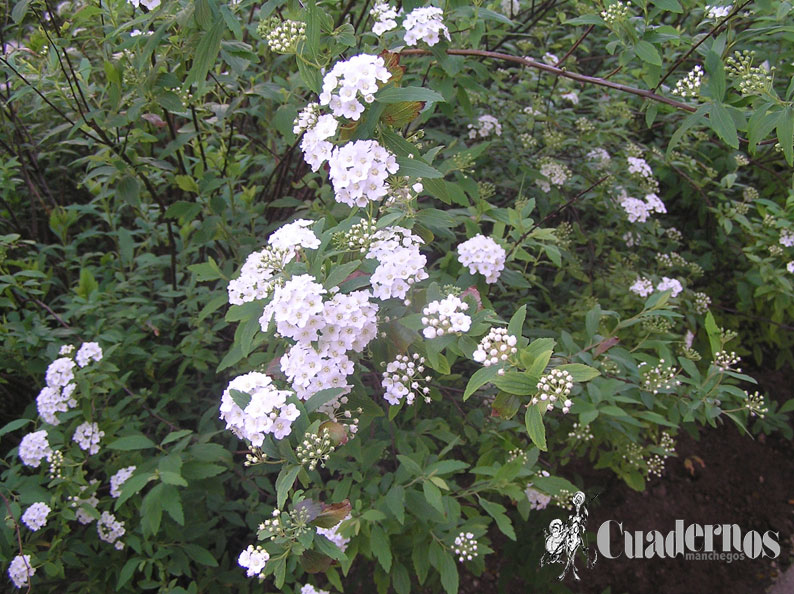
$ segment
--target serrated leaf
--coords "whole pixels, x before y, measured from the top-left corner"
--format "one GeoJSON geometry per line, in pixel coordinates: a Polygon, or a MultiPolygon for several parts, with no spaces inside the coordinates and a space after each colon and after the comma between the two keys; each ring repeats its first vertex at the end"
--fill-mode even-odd
{"type": "Polygon", "coordinates": [[[385,501],[387,506],[401,524],[405,523],[404,522],[405,492],[403,485],[393,485],[387,493],[385,497],[385,501]]]}
{"type": "Polygon", "coordinates": [[[380,118],[382,122],[394,127],[399,128],[413,121],[420,113],[424,106],[422,102],[415,101],[413,102],[404,102],[388,104],[382,113],[380,118]]]}
{"type": "Polygon", "coordinates": [[[22,427],[31,422],[30,419],[16,419],[6,424],[0,431],[0,437],[6,434],[14,431],[22,427]]]}
{"type": "Polygon", "coordinates": [[[713,103],[709,118],[709,125],[726,144],[733,148],[738,148],[738,136],[735,122],[723,105],[719,103],[713,103]]]}
{"type": "Polygon", "coordinates": [[[287,499],[287,496],[293,485],[296,478],[302,467],[299,465],[290,465],[282,468],[276,480],[277,502],[277,509],[282,510],[287,499]]]}
{"type": "Polygon", "coordinates": [[[531,395],[537,392],[537,388],[538,378],[521,372],[508,371],[502,375],[497,375],[492,381],[499,389],[510,394],[521,396],[531,395]]]}
{"type": "Polygon", "coordinates": [[[600,372],[594,368],[587,365],[576,363],[571,364],[567,364],[559,366],[558,369],[564,370],[571,374],[574,382],[586,382],[600,375],[600,372]]]}
{"type": "Polygon", "coordinates": [[[444,177],[441,172],[417,158],[397,157],[397,162],[399,165],[399,175],[415,178],[427,178],[431,179],[444,177]]]}
{"type": "Polygon", "coordinates": [[[509,519],[505,513],[507,508],[499,504],[490,502],[484,499],[480,498],[479,503],[488,514],[495,520],[498,527],[502,533],[512,540],[516,542],[516,536],[515,531],[509,519]]]}
{"type": "Polygon", "coordinates": [[[143,559],[138,557],[134,557],[126,561],[119,574],[119,577],[117,583],[116,590],[119,591],[128,583],[134,574],[137,567],[143,559]]]}
{"type": "Polygon", "coordinates": [[[220,51],[221,39],[225,30],[225,24],[222,19],[218,19],[208,31],[204,32],[193,57],[193,64],[185,81],[185,88],[193,84],[203,82],[206,78],[209,71],[214,65],[220,51]]]}
{"type": "Polygon", "coordinates": [[[442,500],[442,495],[440,489],[434,484],[428,480],[424,480],[422,485],[425,498],[428,503],[435,509],[444,515],[444,508],[442,500]]]}
{"type": "Polygon", "coordinates": [[[189,557],[196,562],[211,567],[217,567],[218,565],[217,561],[210,551],[198,545],[189,543],[183,545],[183,548],[189,557]]]}
{"type": "Polygon", "coordinates": [[[342,394],[346,390],[343,388],[327,388],[316,393],[309,398],[305,403],[306,412],[310,413],[315,411],[325,404],[333,400],[342,394]]]}
{"type": "Polygon", "coordinates": [[[713,358],[721,349],[721,334],[712,313],[709,311],[706,316],[705,321],[705,327],[707,334],[713,358]]]}
{"type": "Polygon", "coordinates": [[[644,40],[640,40],[635,44],[634,48],[637,55],[641,59],[646,62],[656,66],[662,66],[662,61],[658,51],[652,44],[644,40]]]}
{"type": "Polygon", "coordinates": [[[370,535],[370,547],[374,556],[383,569],[389,573],[392,563],[392,554],[388,537],[384,531],[378,524],[372,527],[370,535]]]}
{"type": "Polygon", "coordinates": [[[144,435],[132,435],[119,438],[107,446],[110,449],[125,451],[129,451],[145,449],[157,447],[153,441],[144,435]]]}
{"type": "Polygon", "coordinates": [[[444,97],[434,90],[423,87],[397,87],[391,86],[381,89],[375,96],[376,101],[383,103],[391,104],[405,102],[445,102],[444,97]]]}

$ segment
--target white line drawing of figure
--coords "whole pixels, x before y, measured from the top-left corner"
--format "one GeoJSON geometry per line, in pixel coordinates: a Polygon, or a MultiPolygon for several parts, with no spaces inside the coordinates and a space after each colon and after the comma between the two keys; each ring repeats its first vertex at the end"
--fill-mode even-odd
{"type": "Polygon", "coordinates": [[[597,552],[590,560],[590,553],[585,536],[586,524],[589,513],[584,504],[586,495],[578,490],[571,499],[576,509],[569,517],[568,522],[564,524],[560,519],[552,520],[546,533],[545,548],[546,550],[541,559],[541,566],[551,563],[564,563],[565,567],[558,579],[562,581],[570,569],[576,581],[580,580],[575,563],[576,553],[581,550],[585,557],[586,567],[593,567],[597,558],[597,552]]]}

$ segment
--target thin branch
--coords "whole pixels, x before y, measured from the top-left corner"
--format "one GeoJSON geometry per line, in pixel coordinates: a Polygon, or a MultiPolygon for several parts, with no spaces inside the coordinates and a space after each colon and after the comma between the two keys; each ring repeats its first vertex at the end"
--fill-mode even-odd
{"type": "Polygon", "coordinates": [[[575,51],[585,38],[591,33],[594,28],[594,25],[590,25],[586,30],[568,51],[555,65],[556,67],[560,68],[571,54],[575,51]]]}
{"type": "Polygon", "coordinates": [[[22,558],[28,571],[27,579],[28,585],[27,592],[30,593],[32,586],[32,582],[30,578],[33,574],[32,569],[25,558],[19,526],[13,515],[8,499],[0,491],[0,495],[5,503],[6,508],[9,516],[13,521],[16,533],[20,557],[22,558]]]}

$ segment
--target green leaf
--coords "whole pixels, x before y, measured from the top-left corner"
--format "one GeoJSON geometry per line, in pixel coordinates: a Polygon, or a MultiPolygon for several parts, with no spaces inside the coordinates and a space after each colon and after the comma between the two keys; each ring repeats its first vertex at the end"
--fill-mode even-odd
{"type": "Polygon", "coordinates": [[[710,126],[725,143],[734,149],[739,147],[736,124],[726,108],[721,103],[713,103],[710,114],[709,121],[710,126]]]}
{"type": "Polygon", "coordinates": [[[705,321],[705,327],[708,337],[712,353],[712,357],[721,350],[721,333],[711,312],[709,311],[706,316],[705,321]]]}
{"type": "Polygon", "coordinates": [[[726,79],[723,65],[720,56],[711,49],[706,55],[705,66],[705,71],[709,74],[708,85],[712,99],[717,102],[723,102],[726,90],[726,79]]]}
{"type": "Polygon", "coordinates": [[[117,591],[121,590],[124,585],[132,578],[137,567],[143,559],[139,557],[134,557],[126,561],[119,574],[116,590],[117,591]]]}
{"type": "Polygon", "coordinates": [[[160,471],[160,477],[163,483],[170,485],[174,485],[186,487],[188,484],[186,480],[179,474],[175,472],[171,471],[160,471]]]}
{"type": "Polygon", "coordinates": [[[781,115],[778,120],[777,127],[777,137],[783,151],[786,161],[790,167],[794,162],[794,109],[790,105],[781,115]]]}
{"type": "Polygon", "coordinates": [[[505,392],[499,392],[494,400],[492,407],[494,412],[492,413],[504,419],[511,419],[519,410],[521,403],[520,399],[516,396],[505,392]]]}
{"type": "Polygon", "coordinates": [[[392,554],[388,537],[381,526],[376,525],[372,527],[370,538],[370,547],[373,554],[381,566],[386,572],[390,572],[392,561],[392,554]]]}
{"type": "Polygon", "coordinates": [[[519,372],[509,371],[501,375],[497,375],[492,381],[499,389],[510,394],[522,396],[530,395],[537,392],[537,388],[538,378],[525,373],[519,372]]]}
{"type": "Polygon", "coordinates": [[[197,563],[211,567],[218,567],[217,559],[205,548],[195,544],[187,543],[182,547],[190,558],[197,563]]]}
{"type": "Polygon", "coordinates": [[[523,328],[526,316],[526,303],[517,310],[511,318],[508,325],[508,334],[515,336],[517,338],[521,338],[523,333],[523,328]]]}
{"type": "Polygon", "coordinates": [[[539,407],[541,404],[528,406],[525,416],[525,424],[530,438],[535,445],[542,451],[547,451],[545,428],[539,407]]]}
{"type": "Polygon", "coordinates": [[[139,434],[140,435],[132,435],[119,438],[107,446],[110,449],[126,451],[139,450],[157,447],[153,441],[147,437],[139,434]]]}
{"type": "Polygon", "coordinates": [[[332,268],[326,279],[325,285],[330,288],[338,286],[362,264],[360,260],[350,262],[332,267],[332,268]]]}
{"type": "Polygon", "coordinates": [[[150,473],[135,474],[129,478],[122,484],[120,496],[116,500],[114,507],[116,510],[128,499],[140,491],[147,483],[156,477],[153,473],[149,472],[150,473]]]}
{"type": "Polygon", "coordinates": [[[444,589],[447,594],[457,594],[459,590],[459,579],[458,570],[454,559],[450,553],[444,552],[440,557],[438,570],[440,574],[441,582],[444,589]]]}
{"type": "Polygon", "coordinates": [[[230,389],[230,396],[234,402],[240,409],[245,410],[250,403],[252,398],[251,394],[234,389],[230,389]]]}
{"type": "Polygon", "coordinates": [[[282,510],[285,502],[286,502],[287,496],[292,487],[295,480],[302,467],[299,465],[287,465],[282,468],[276,480],[277,502],[277,509],[282,510]]]}
{"type": "Polygon", "coordinates": [[[442,173],[436,169],[428,165],[418,158],[410,158],[397,156],[397,162],[399,165],[399,175],[415,178],[439,178],[443,177],[442,173]]]}
{"type": "Polygon", "coordinates": [[[162,498],[163,507],[166,512],[176,522],[180,525],[184,525],[184,515],[179,490],[172,486],[168,486],[163,489],[162,498]]]}
{"type": "Polygon", "coordinates": [[[385,501],[387,506],[401,524],[405,523],[404,522],[405,496],[405,491],[403,485],[393,485],[387,493],[385,497],[385,501]]]}
{"type": "Polygon", "coordinates": [[[375,95],[375,99],[382,103],[390,104],[404,102],[412,102],[416,101],[423,102],[445,102],[444,97],[436,91],[423,87],[398,87],[390,86],[382,89],[375,95]]]}
{"type": "Polygon", "coordinates": [[[193,84],[203,82],[206,78],[209,71],[214,65],[220,50],[222,36],[225,31],[225,24],[222,19],[218,19],[209,30],[204,33],[196,49],[193,59],[193,64],[185,81],[185,88],[193,84]]]}
{"type": "Polygon", "coordinates": [[[423,483],[423,490],[425,498],[428,503],[429,504],[443,515],[445,515],[441,492],[439,488],[429,480],[425,480],[423,483]]]}
{"type": "Polygon", "coordinates": [[[673,134],[667,147],[666,156],[669,158],[672,152],[689,129],[695,126],[706,122],[705,116],[710,112],[712,104],[708,103],[699,108],[697,111],[691,114],[686,118],[678,129],[673,134]]]}
{"type": "Polygon", "coordinates": [[[152,488],[149,492],[143,499],[141,510],[141,521],[144,535],[155,535],[159,530],[163,511],[161,498],[162,490],[166,487],[161,483],[152,488]]]}
{"type": "Polygon", "coordinates": [[[30,419],[17,419],[6,424],[0,431],[0,437],[6,434],[14,431],[22,427],[31,422],[30,419]]]}
{"type": "Polygon", "coordinates": [[[491,382],[497,377],[499,368],[496,366],[491,366],[478,369],[469,380],[463,394],[463,400],[465,401],[475,392],[481,387],[487,383],[491,382]]]}
{"type": "Polygon", "coordinates": [[[484,499],[480,498],[479,503],[488,514],[495,520],[498,527],[502,533],[512,540],[516,542],[516,536],[515,531],[507,515],[505,514],[506,508],[499,504],[490,502],[484,499]]]}
{"type": "Polygon", "coordinates": [[[638,57],[640,57],[643,61],[656,66],[661,66],[662,64],[661,56],[655,47],[649,42],[644,40],[640,40],[635,44],[634,49],[638,57]]]}
{"type": "Polygon", "coordinates": [[[558,369],[566,371],[572,375],[575,382],[586,382],[600,375],[600,372],[594,368],[583,364],[574,363],[559,366],[558,369]]]}
{"type": "Polygon", "coordinates": [[[184,437],[193,433],[191,429],[186,429],[182,430],[174,431],[170,433],[161,441],[161,445],[164,445],[180,439],[184,437]]]}
{"type": "Polygon", "coordinates": [[[314,534],[314,542],[321,553],[333,559],[343,561],[347,558],[343,551],[337,547],[337,545],[327,538],[319,534],[314,534]]]}
{"type": "Polygon", "coordinates": [[[305,403],[306,412],[310,413],[315,411],[325,404],[333,400],[342,394],[346,390],[342,388],[327,388],[316,393],[309,398],[305,403]]]}
{"type": "Polygon", "coordinates": [[[678,13],[682,13],[683,9],[681,5],[678,0],[650,0],[654,5],[664,10],[671,12],[678,13]]]}

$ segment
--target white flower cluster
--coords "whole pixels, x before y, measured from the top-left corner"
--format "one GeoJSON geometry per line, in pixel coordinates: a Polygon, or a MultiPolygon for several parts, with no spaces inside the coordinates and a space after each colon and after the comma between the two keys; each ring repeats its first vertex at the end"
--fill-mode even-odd
{"type": "Polygon", "coordinates": [[[458,245],[457,249],[459,262],[468,268],[471,274],[479,273],[485,276],[486,283],[492,284],[497,281],[505,265],[506,253],[505,249],[489,237],[479,234],[458,245]]]}
{"type": "Polygon", "coordinates": [[[306,35],[306,25],[304,22],[287,19],[272,28],[265,35],[265,39],[271,51],[278,53],[290,53],[295,51],[298,43],[306,35]]]}
{"type": "Polygon", "coordinates": [[[468,135],[470,139],[476,139],[477,137],[486,138],[494,134],[497,136],[501,136],[502,132],[502,127],[498,120],[494,116],[488,115],[483,115],[478,117],[477,124],[469,124],[468,127],[469,131],[468,135]]]}
{"type": "Polygon", "coordinates": [[[97,423],[85,422],[76,428],[73,439],[82,450],[87,450],[89,455],[93,455],[99,453],[99,442],[105,434],[105,431],[100,431],[97,423]]]}
{"type": "Polygon", "coordinates": [[[507,329],[503,328],[492,328],[488,334],[482,338],[473,354],[473,359],[486,367],[507,361],[510,355],[517,353],[517,339],[514,335],[508,334],[507,329]]]}
{"type": "Polygon", "coordinates": [[[20,443],[18,450],[19,457],[23,464],[29,466],[36,468],[40,465],[42,458],[49,460],[52,455],[52,451],[48,443],[46,430],[41,430],[36,432],[30,433],[24,436],[20,443]]]}
{"type": "Polygon", "coordinates": [[[552,497],[528,485],[525,492],[530,505],[530,509],[535,510],[542,510],[546,508],[551,501],[552,497]]]}
{"type": "Polygon", "coordinates": [[[421,386],[421,381],[430,382],[431,376],[423,377],[425,358],[415,353],[412,357],[405,355],[397,355],[396,359],[388,363],[386,370],[382,375],[382,386],[385,390],[384,397],[391,405],[399,405],[404,397],[407,405],[412,405],[416,396],[422,394],[427,401],[430,388],[421,386]]]}
{"type": "Polygon", "coordinates": [[[791,261],[787,263],[786,268],[788,272],[794,274],[794,261],[791,261]]]}
{"type": "Polygon", "coordinates": [[[319,315],[323,310],[323,295],[327,292],[310,274],[303,274],[292,278],[274,290],[272,299],[265,308],[260,320],[261,330],[266,332],[270,324],[271,319],[275,318],[277,332],[280,336],[292,338],[297,341],[311,342],[317,339],[317,333],[323,326],[322,319],[319,315]]]}
{"type": "Polygon", "coordinates": [[[567,398],[570,394],[573,386],[573,378],[569,372],[561,369],[553,369],[549,373],[542,376],[537,385],[538,394],[531,399],[531,405],[535,405],[541,402],[547,402],[547,411],[553,410],[555,401],[559,400],[563,402],[562,411],[565,415],[568,413],[573,403],[567,398]]]}
{"type": "Polygon", "coordinates": [[[686,98],[687,97],[696,97],[698,96],[704,72],[700,65],[696,65],[685,77],[677,82],[673,94],[686,98]]]}
{"type": "Polygon", "coordinates": [[[367,257],[377,260],[379,264],[370,279],[374,297],[383,300],[391,298],[405,299],[408,291],[414,284],[428,278],[428,275],[424,268],[427,262],[426,256],[420,253],[419,246],[424,243],[422,239],[407,229],[397,226],[380,229],[373,235],[367,257]]]}
{"type": "Polygon", "coordinates": [[[628,167],[628,173],[636,175],[646,178],[651,178],[653,174],[651,167],[647,163],[645,159],[631,156],[627,157],[628,167]]]}
{"type": "Polygon", "coordinates": [[[330,71],[325,74],[323,81],[322,91],[319,96],[319,105],[328,106],[335,117],[343,117],[357,121],[364,110],[364,106],[358,99],[359,94],[366,103],[372,103],[374,96],[378,89],[378,81],[385,83],[392,77],[382,57],[364,54],[359,54],[345,61],[337,62],[330,71]]]}
{"type": "Polygon", "coordinates": [[[8,573],[9,577],[14,584],[16,588],[21,588],[29,583],[29,578],[35,574],[36,570],[31,564],[31,555],[16,555],[9,566],[8,573]]]}
{"type": "Polygon", "coordinates": [[[733,368],[740,362],[741,358],[732,351],[730,352],[723,350],[714,353],[714,365],[721,370],[724,371],[732,370],[737,372],[741,372],[741,368],[733,368]]]}
{"type": "Polygon", "coordinates": [[[501,0],[501,6],[502,12],[506,15],[510,17],[514,16],[519,13],[520,7],[519,0],[501,0]]]}
{"type": "Polygon", "coordinates": [[[794,247],[794,232],[787,230],[783,230],[780,235],[779,242],[782,245],[786,247],[794,247]]]}
{"type": "Polygon", "coordinates": [[[628,1],[625,4],[619,0],[617,1],[607,6],[606,10],[601,12],[601,16],[607,24],[612,24],[626,19],[632,2],[628,1]]]}
{"type": "Polygon", "coordinates": [[[121,494],[121,487],[130,477],[136,469],[136,466],[132,465],[119,470],[110,478],[110,496],[117,499],[121,494]]]}
{"type": "Polygon", "coordinates": [[[312,102],[306,105],[298,114],[293,123],[293,133],[296,135],[311,129],[317,124],[318,119],[321,114],[321,108],[319,103],[312,102]]]}
{"type": "Polygon", "coordinates": [[[103,356],[103,351],[97,342],[83,342],[75,357],[75,361],[80,368],[84,368],[92,361],[98,362],[102,360],[103,356]]]}
{"type": "Polygon", "coordinates": [[[306,584],[301,587],[300,594],[330,594],[330,592],[326,590],[319,590],[310,584],[306,584]]]}
{"type": "Polygon", "coordinates": [[[346,355],[344,347],[327,343],[320,346],[319,350],[315,349],[311,344],[299,342],[288,350],[280,359],[281,370],[287,377],[298,398],[307,399],[320,390],[331,388],[342,388],[346,389],[340,396],[349,392],[352,386],[347,383],[347,377],[354,372],[354,364],[346,355]]]}
{"type": "Polygon", "coordinates": [[[468,309],[468,305],[457,296],[449,295],[444,299],[431,302],[423,309],[421,321],[424,326],[423,334],[426,338],[430,339],[447,334],[467,332],[471,326],[471,318],[464,313],[468,309]]]}
{"type": "Polygon", "coordinates": [[[295,405],[285,401],[293,392],[277,389],[268,375],[258,372],[250,372],[233,379],[228,385],[222,396],[219,417],[227,423],[227,428],[239,437],[248,440],[254,447],[260,447],[263,443],[266,434],[272,434],[275,439],[281,439],[289,435],[293,421],[297,419],[300,413],[295,405]],[[243,410],[232,397],[232,390],[238,391],[250,396],[250,400],[243,410]]]}
{"type": "Polygon", "coordinates": [[[535,180],[544,192],[550,192],[551,185],[558,186],[562,186],[571,177],[571,173],[567,166],[550,158],[542,158],[540,166],[540,173],[545,179],[535,180]]]}
{"type": "Polygon", "coordinates": [[[116,519],[115,515],[107,511],[103,511],[97,523],[97,529],[98,535],[101,540],[110,544],[114,544],[115,550],[122,550],[124,546],[120,539],[125,533],[125,523],[116,519]]]}
{"type": "Polygon", "coordinates": [[[453,552],[457,555],[461,563],[469,559],[469,561],[478,556],[478,543],[471,532],[461,532],[454,540],[453,552]]]}
{"type": "Polygon", "coordinates": [[[683,291],[683,288],[680,282],[676,279],[672,279],[668,277],[662,277],[662,281],[657,285],[656,290],[659,291],[664,291],[671,290],[671,297],[675,297],[683,291]]]}
{"type": "Polygon", "coordinates": [[[327,538],[332,542],[343,552],[345,551],[350,540],[351,539],[340,535],[339,530],[343,522],[351,518],[349,513],[345,518],[332,528],[316,528],[317,533],[327,538]]]}
{"type": "Polygon", "coordinates": [[[556,65],[558,61],[559,63],[559,58],[554,54],[550,52],[547,52],[543,55],[542,60],[543,62],[550,65],[556,65]]]}
{"type": "Polygon", "coordinates": [[[448,28],[444,24],[442,19],[443,15],[443,10],[436,7],[424,7],[415,9],[406,15],[403,25],[406,31],[404,38],[405,43],[412,46],[417,44],[419,40],[424,41],[427,45],[432,46],[440,41],[440,34],[443,34],[447,39],[451,41],[448,28]]]}
{"type": "Polygon", "coordinates": [[[579,101],[578,94],[574,91],[569,91],[560,95],[561,98],[567,101],[573,105],[578,105],[579,101]]]}
{"type": "Polygon", "coordinates": [[[641,277],[640,276],[628,289],[639,296],[644,298],[649,296],[653,291],[653,284],[651,280],[641,277]]]}
{"type": "Polygon", "coordinates": [[[301,142],[300,146],[304,156],[304,160],[309,164],[312,170],[316,172],[324,162],[330,158],[333,150],[334,146],[328,139],[335,135],[338,127],[338,123],[334,116],[329,114],[318,116],[313,124],[307,128],[301,142]]]}
{"type": "Polygon", "coordinates": [[[250,545],[238,556],[238,564],[242,567],[247,569],[246,575],[249,577],[255,577],[264,578],[263,572],[266,564],[270,557],[268,552],[261,546],[250,545]]]}
{"type": "MultiPolygon", "coordinates": [[[[78,496],[72,496],[68,497],[71,506],[75,508],[75,515],[77,520],[80,524],[87,525],[94,521],[95,517],[85,510],[82,506],[93,508],[96,512],[96,508],[99,503],[99,500],[93,492],[89,497],[85,498],[78,496]]],[[[95,487],[98,483],[98,479],[93,479],[89,482],[91,487],[95,487]]],[[[80,496],[88,489],[88,486],[84,485],[80,487],[80,496]]]]}
{"type": "Polygon", "coordinates": [[[611,160],[610,154],[606,150],[602,148],[595,148],[588,152],[586,156],[586,160],[595,162],[595,167],[598,169],[602,169],[606,168],[609,164],[611,160]]]}
{"type": "Polygon", "coordinates": [[[705,8],[705,16],[710,19],[716,19],[714,20],[725,18],[730,13],[732,6],[730,5],[707,5],[705,8]]]}
{"type": "Polygon", "coordinates": [[[77,406],[77,402],[72,396],[76,387],[76,383],[69,383],[62,388],[46,386],[40,391],[36,399],[37,409],[39,414],[45,423],[52,425],[58,425],[60,422],[56,415],[57,412],[64,412],[77,406]]]}
{"type": "Polygon", "coordinates": [[[295,253],[301,248],[308,249],[315,249],[319,247],[321,242],[310,228],[314,221],[303,219],[299,219],[295,221],[284,225],[270,235],[268,240],[268,244],[277,250],[295,253]]]}
{"type": "Polygon", "coordinates": [[[676,371],[671,367],[665,367],[665,360],[661,358],[659,362],[656,366],[649,367],[646,362],[641,362],[638,366],[642,381],[642,387],[647,390],[655,394],[662,390],[667,390],[672,388],[681,384],[680,380],[676,380],[676,371]]]}
{"type": "Polygon", "coordinates": [[[628,220],[633,223],[638,222],[642,223],[646,222],[649,216],[654,212],[662,214],[667,212],[664,204],[658,196],[653,193],[647,194],[644,200],[626,196],[624,191],[618,199],[619,203],[626,213],[628,220]]]}
{"type": "Polygon", "coordinates": [[[399,169],[395,156],[374,140],[358,140],[333,149],[329,158],[329,177],[333,185],[336,201],[352,206],[366,207],[370,202],[378,200],[388,194],[389,188],[386,180],[389,174],[395,174],[399,169]]]}
{"type": "Polygon", "coordinates": [[[35,532],[47,524],[47,517],[51,510],[51,508],[46,503],[38,502],[29,506],[21,517],[21,520],[30,530],[35,532]]]}
{"type": "Polygon", "coordinates": [[[64,356],[53,361],[47,368],[45,376],[47,386],[55,388],[61,388],[69,384],[74,378],[74,372],[75,362],[70,358],[64,356]]]}
{"type": "Polygon", "coordinates": [[[161,4],[161,0],[128,0],[129,3],[135,8],[142,6],[149,10],[153,10],[161,4]]]}
{"type": "Polygon", "coordinates": [[[372,29],[373,33],[378,36],[397,27],[397,23],[395,19],[401,14],[402,10],[398,11],[387,2],[376,2],[369,13],[373,18],[375,22],[372,29]]]}
{"type": "Polygon", "coordinates": [[[763,418],[768,409],[765,405],[765,396],[756,391],[752,394],[745,391],[746,398],[747,398],[744,404],[744,408],[750,413],[750,416],[758,416],[763,418]]]}

